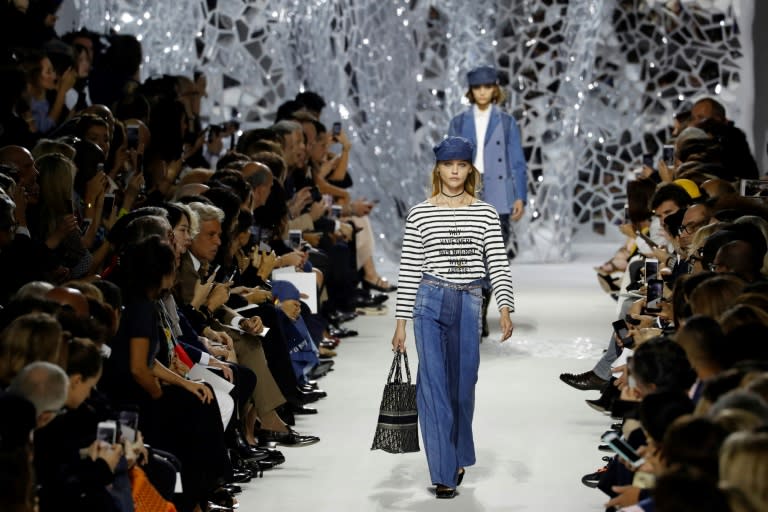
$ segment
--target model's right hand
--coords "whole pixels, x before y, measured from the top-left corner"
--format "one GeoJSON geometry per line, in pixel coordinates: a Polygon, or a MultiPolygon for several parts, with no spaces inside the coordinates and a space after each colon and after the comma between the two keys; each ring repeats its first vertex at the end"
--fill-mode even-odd
{"type": "Polygon", "coordinates": [[[401,326],[398,320],[398,325],[393,336],[392,341],[393,352],[405,352],[405,345],[406,335],[404,325],[401,326]]]}

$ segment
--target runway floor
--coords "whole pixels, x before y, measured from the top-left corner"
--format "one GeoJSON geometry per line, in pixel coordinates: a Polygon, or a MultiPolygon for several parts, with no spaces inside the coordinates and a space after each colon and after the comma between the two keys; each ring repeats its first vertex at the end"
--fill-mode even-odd
{"type": "MultiPolygon", "coordinates": [[[[598,437],[610,426],[610,419],[585,406],[584,399],[596,397],[596,392],[581,392],[568,387],[557,379],[562,371],[580,372],[589,369],[605,347],[615,315],[615,303],[599,288],[592,267],[606,260],[615,247],[606,243],[575,246],[573,262],[566,264],[512,264],[517,312],[512,316],[516,327],[511,341],[499,345],[498,313],[490,309],[491,336],[483,341],[474,428],[478,464],[469,468],[455,500],[436,500],[431,488],[424,453],[393,455],[370,449],[382,391],[391,361],[391,337],[394,327],[393,304],[388,315],[363,317],[346,324],[360,332],[360,336],[343,340],[337,350],[335,370],[319,382],[329,396],[316,403],[319,415],[297,417],[296,430],[321,436],[321,443],[303,448],[282,448],[288,462],[247,484],[239,498],[241,511],[278,510],[303,512],[404,510],[411,511],[524,511],[563,510],[571,512],[599,511],[607,499],[601,492],[581,485],[580,478],[602,466],[598,437]]],[[[410,329],[407,343],[415,378],[416,354],[410,329]]]]}

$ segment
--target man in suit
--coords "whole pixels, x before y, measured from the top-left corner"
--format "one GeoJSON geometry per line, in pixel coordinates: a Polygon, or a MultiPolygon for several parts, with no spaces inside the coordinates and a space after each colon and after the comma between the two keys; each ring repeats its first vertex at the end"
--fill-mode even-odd
{"type": "Polygon", "coordinates": [[[215,330],[226,329],[233,339],[239,363],[251,369],[257,375],[257,383],[252,395],[254,406],[246,417],[246,422],[260,421],[262,430],[258,434],[261,443],[273,441],[283,445],[302,446],[320,441],[316,436],[301,435],[289,428],[275,410],[286,402],[268,365],[259,335],[263,329],[262,320],[257,316],[246,318],[224,305],[229,295],[229,286],[225,283],[215,283],[204,303],[197,307],[195,296],[196,284],[208,280],[209,265],[214,259],[221,244],[221,225],[224,218],[224,212],[215,206],[192,202],[189,207],[199,216],[199,231],[193,240],[190,250],[183,255],[178,273],[175,295],[178,303],[183,304],[186,309],[197,309],[191,315],[203,316],[215,330]]]}

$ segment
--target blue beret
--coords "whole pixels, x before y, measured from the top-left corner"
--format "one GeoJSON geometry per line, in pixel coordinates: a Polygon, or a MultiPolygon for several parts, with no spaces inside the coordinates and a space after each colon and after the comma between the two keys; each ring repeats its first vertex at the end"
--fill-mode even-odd
{"type": "Polygon", "coordinates": [[[475,145],[470,141],[461,137],[452,136],[445,139],[433,148],[437,162],[451,160],[463,160],[472,162],[475,145]]]}
{"type": "Polygon", "coordinates": [[[486,65],[477,67],[468,72],[467,77],[468,83],[470,87],[488,84],[496,84],[498,81],[498,72],[494,67],[486,65]]]}
{"type": "Polygon", "coordinates": [[[275,298],[281,301],[290,300],[300,300],[300,292],[291,282],[285,281],[272,281],[272,293],[275,298]]]}

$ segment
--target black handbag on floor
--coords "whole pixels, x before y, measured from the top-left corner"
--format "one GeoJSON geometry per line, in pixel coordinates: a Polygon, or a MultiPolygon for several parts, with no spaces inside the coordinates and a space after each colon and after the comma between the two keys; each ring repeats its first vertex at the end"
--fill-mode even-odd
{"type": "Polygon", "coordinates": [[[377,426],[371,450],[380,449],[390,453],[404,453],[420,451],[418,435],[416,397],[416,386],[411,383],[411,376],[406,353],[396,352],[383,393],[377,426]],[[404,364],[408,382],[403,382],[402,375],[402,368],[404,364]]]}

